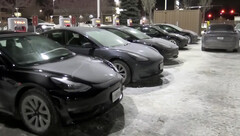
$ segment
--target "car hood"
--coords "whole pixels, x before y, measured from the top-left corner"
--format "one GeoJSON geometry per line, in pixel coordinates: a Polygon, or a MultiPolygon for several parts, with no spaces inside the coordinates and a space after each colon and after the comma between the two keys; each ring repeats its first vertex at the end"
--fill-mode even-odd
{"type": "Polygon", "coordinates": [[[113,49],[125,52],[129,52],[134,53],[141,55],[150,59],[163,58],[159,53],[158,51],[151,47],[146,46],[141,44],[133,43],[129,43],[128,45],[124,46],[118,46],[113,48],[113,49]]]}
{"type": "Polygon", "coordinates": [[[105,64],[100,60],[88,57],[82,56],[75,56],[75,57],[65,60],[57,62],[49,63],[36,66],[34,66],[35,69],[62,74],[71,76],[73,78],[77,78],[81,80],[96,84],[103,83],[108,81],[112,79],[117,76],[117,73],[111,68],[105,64]]]}
{"type": "Polygon", "coordinates": [[[190,30],[188,30],[184,29],[183,32],[188,33],[192,34],[190,35],[198,36],[198,34],[190,30]]]}
{"type": "Polygon", "coordinates": [[[174,49],[178,48],[178,46],[167,40],[160,38],[152,38],[150,39],[145,39],[139,40],[139,42],[144,44],[153,45],[158,48],[163,49],[174,49]]]}
{"type": "Polygon", "coordinates": [[[183,39],[187,40],[185,37],[179,34],[173,33],[168,33],[168,35],[173,37],[178,38],[182,40],[185,40],[183,39]]]}

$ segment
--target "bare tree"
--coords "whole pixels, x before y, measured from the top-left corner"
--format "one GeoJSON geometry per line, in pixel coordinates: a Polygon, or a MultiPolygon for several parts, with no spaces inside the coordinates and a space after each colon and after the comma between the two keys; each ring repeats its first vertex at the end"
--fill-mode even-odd
{"type": "Polygon", "coordinates": [[[149,20],[151,24],[153,23],[152,18],[152,11],[154,7],[155,9],[156,1],[157,0],[140,0],[142,1],[142,5],[144,10],[149,16],[149,20]]]}
{"type": "Polygon", "coordinates": [[[12,14],[15,10],[15,8],[25,8],[31,5],[33,1],[31,0],[0,0],[0,4],[2,8],[5,8],[11,10],[12,14]]]}
{"type": "Polygon", "coordinates": [[[182,5],[183,8],[185,9],[189,8],[192,4],[192,0],[183,0],[182,5]]]}
{"type": "Polygon", "coordinates": [[[207,11],[208,10],[209,10],[211,6],[212,0],[200,0],[199,4],[202,8],[202,14],[203,12],[202,19],[203,23],[205,20],[205,15],[207,11]]]}

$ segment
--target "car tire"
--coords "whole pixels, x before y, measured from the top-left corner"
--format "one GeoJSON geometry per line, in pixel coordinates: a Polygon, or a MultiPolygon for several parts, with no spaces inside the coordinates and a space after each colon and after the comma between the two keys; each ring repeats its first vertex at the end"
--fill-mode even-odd
{"type": "Polygon", "coordinates": [[[183,36],[186,37],[188,40],[188,44],[191,44],[192,42],[191,36],[187,35],[183,36]]]}
{"type": "Polygon", "coordinates": [[[56,130],[58,130],[59,123],[58,119],[59,121],[58,115],[55,108],[54,107],[53,103],[50,98],[45,92],[35,88],[33,88],[24,93],[20,99],[19,106],[19,110],[20,116],[23,122],[28,129],[32,132],[39,135],[43,135],[54,134],[56,130]]]}
{"type": "Polygon", "coordinates": [[[117,69],[118,69],[119,73],[123,78],[123,84],[125,85],[129,83],[130,83],[131,79],[131,72],[129,66],[124,62],[120,60],[116,60],[112,62],[117,69]]]}
{"type": "Polygon", "coordinates": [[[202,51],[206,51],[206,48],[202,47],[201,48],[202,51]]]}
{"type": "Polygon", "coordinates": [[[37,33],[42,33],[43,31],[44,30],[40,27],[37,27],[36,30],[37,33]]]}

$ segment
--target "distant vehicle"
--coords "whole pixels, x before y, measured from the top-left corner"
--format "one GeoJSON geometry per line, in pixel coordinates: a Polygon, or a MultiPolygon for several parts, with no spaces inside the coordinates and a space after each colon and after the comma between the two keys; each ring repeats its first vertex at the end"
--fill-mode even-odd
{"type": "Polygon", "coordinates": [[[204,34],[202,38],[202,50],[204,51],[208,49],[224,49],[228,51],[238,51],[239,49],[239,39],[238,34],[232,25],[226,24],[213,24],[209,26],[209,27],[204,34]]]}
{"type": "Polygon", "coordinates": [[[124,26],[109,26],[105,27],[101,27],[101,29],[104,29],[109,31],[117,35],[126,40],[131,42],[144,44],[152,47],[159,51],[162,56],[166,59],[170,58],[174,58],[178,57],[178,51],[179,47],[169,41],[165,40],[161,38],[153,38],[143,33],[142,32],[132,28],[124,26]]]}
{"type": "Polygon", "coordinates": [[[168,32],[164,30],[159,28],[159,27],[152,25],[137,25],[133,26],[130,27],[132,27],[143,32],[144,33],[152,37],[161,38],[168,40],[173,43],[179,46],[179,48],[184,48],[188,43],[188,39],[183,36],[178,34],[168,33],[168,32]]]}
{"type": "Polygon", "coordinates": [[[194,43],[198,42],[199,38],[198,40],[198,34],[194,32],[189,30],[183,29],[175,25],[169,24],[155,24],[155,26],[157,26],[164,30],[165,30],[170,33],[176,33],[181,35],[187,38],[188,40],[188,44],[193,43],[194,43]]]}
{"type": "Polygon", "coordinates": [[[42,34],[45,36],[58,42],[75,53],[89,56],[93,56],[102,58],[108,60],[114,64],[118,70],[121,75],[122,75],[124,84],[127,84],[132,81],[135,82],[143,78],[149,77],[151,76],[160,74],[163,70],[163,58],[156,49],[142,45],[142,44],[131,43],[112,33],[108,31],[96,28],[80,27],[73,27],[71,28],[65,28],[52,30],[42,34]]]}
{"type": "Polygon", "coordinates": [[[42,36],[26,33],[0,34],[0,84],[1,88],[0,95],[0,111],[7,113],[17,118],[22,120],[25,125],[30,131],[39,135],[49,135],[49,132],[54,131],[58,131],[56,128],[60,123],[69,124],[76,120],[89,118],[106,111],[120,102],[123,96],[122,91],[122,77],[113,66],[113,65],[108,62],[94,58],[77,55],[62,46],[56,42],[42,36]]]}
{"type": "Polygon", "coordinates": [[[235,27],[235,29],[238,31],[239,37],[240,40],[240,23],[238,23],[235,27]]]}
{"type": "MultiPolygon", "coordinates": [[[[41,33],[46,31],[51,30],[55,28],[55,24],[46,22],[46,21],[39,19],[38,20],[38,26],[36,26],[36,31],[37,33],[41,33]]],[[[32,23],[32,19],[31,18],[27,18],[28,20],[28,32],[34,32],[34,27],[32,23]]]]}

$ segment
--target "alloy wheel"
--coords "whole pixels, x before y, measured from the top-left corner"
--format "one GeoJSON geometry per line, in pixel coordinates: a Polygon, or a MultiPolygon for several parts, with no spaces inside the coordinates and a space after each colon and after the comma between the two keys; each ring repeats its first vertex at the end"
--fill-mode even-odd
{"type": "Polygon", "coordinates": [[[115,67],[118,69],[119,73],[123,78],[123,81],[124,83],[128,75],[127,74],[127,70],[126,69],[122,64],[118,63],[114,63],[115,67]]]}
{"type": "Polygon", "coordinates": [[[51,121],[51,116],[50,111],[46,103],[40,98],[36,96],[32,95],[30,95],[23,99],[23,101],[21,107],[21,112],[24,120],[27,126],[32,129],[38,131],[44,131],[48,129],[50,125],[51,121]]]}

